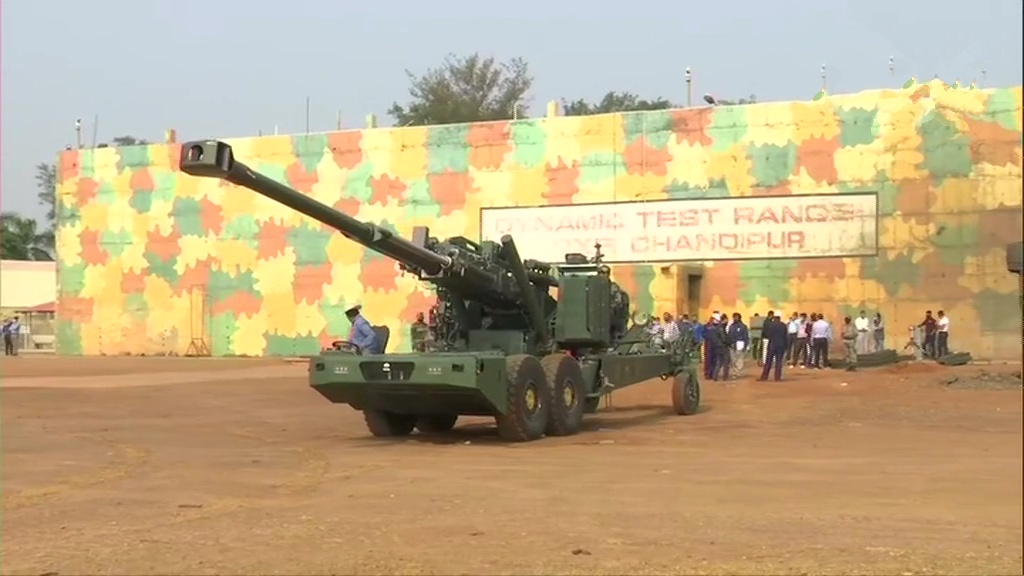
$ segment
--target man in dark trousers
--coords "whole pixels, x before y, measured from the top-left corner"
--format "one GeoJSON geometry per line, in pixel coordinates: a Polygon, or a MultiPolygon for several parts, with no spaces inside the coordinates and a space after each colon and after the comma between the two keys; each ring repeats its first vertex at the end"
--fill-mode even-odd
{"type": "Polygon", "coordinates": [[[767,342],[767,353],[762,374],[758,381],[767,381],[770,373],[774,367],[774,381],[780,381],[782,377],[782,371],[788,344],[788,334],[787,325],[779,319],[774,317],[765,321],[763,331],[763,335],[767,342]]]}

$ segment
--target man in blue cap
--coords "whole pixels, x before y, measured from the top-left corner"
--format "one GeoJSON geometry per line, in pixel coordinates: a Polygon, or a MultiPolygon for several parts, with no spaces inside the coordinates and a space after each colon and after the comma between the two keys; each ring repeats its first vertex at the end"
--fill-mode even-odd
{"type": "Polygon", "coordinates": [[[380,354],[381,350],[380,341],[371,325],[361,314],[361,306],[357,304],[346,310],[346,316],[352,324],[352,328],[348,340],[353,344],[357,346],[362,353],[367,354],[380,354]]]}

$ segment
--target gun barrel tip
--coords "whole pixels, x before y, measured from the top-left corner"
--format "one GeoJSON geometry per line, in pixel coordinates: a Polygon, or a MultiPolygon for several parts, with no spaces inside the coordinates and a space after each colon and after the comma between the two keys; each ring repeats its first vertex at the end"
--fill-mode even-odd
{"type": "Polygon", "coordinates": [[[508,234],[506,234],[502,236],[500,240],[502,244],[506,244],[512,242],[513,240],[512,236],[508,234]]]}

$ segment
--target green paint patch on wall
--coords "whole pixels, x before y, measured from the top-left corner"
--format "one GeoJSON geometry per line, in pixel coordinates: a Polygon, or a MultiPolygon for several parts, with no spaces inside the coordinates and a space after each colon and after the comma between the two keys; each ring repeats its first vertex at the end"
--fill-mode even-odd
{"type": "Polygon", "coordinates": [[[771,302],[788,302],[793,299],[789,287],[789,280],[797,266],[796,261],[791,259],[779,259],[777,260],[752,260],[739,262],[739,273],[740,289],[738,295],[741,302],[751,303],[762,297],[771,302]]]}
{"type": "Polygon", "coordinates": [[[172,207],[171,214],[174,218],[181,235],[200,236],[206,236],[206,230],[202,221],[202,209],[200,203],[196,199],[180,197],[175,199],[172,207]]]}
{"type": "Polygon", "coordinates": [[[872,144],[878,137],[879,129],[877,125],[878,111],[877,107],[872,109],[839,107],[836,112],[840,122],[840,146],[849,147],[872,144]]]}
{"type": "Polygon", "coordinates": [[[926,114],[921,123],[919,131],[921,142],[919,150],[925,158],[919,167],[929,171],[934,179],[939,180],[949,177],[965,177],[971,175],[972,167],[969,137],[963,133],[941,113],[933,110],[926,114]]]}
{"type": "Polygon", "coordinates": [[[81,323],[71,320],[62,320],[56,324],[55,344],[57,352],[61,355],[79,356],[83,354],[81,331],[81,323]]]}
{"type": "Polygon", "coordinates": [[[657,150],[664,150],[673,136],[673,130],[674,122],[670,111],[663,110],[654,111],[632,112],[622,114],[622,120],[626,147],[632,144],[640,137],[644,137],[648,146],[657,150]]]}
{"type": "Polygon", "coordinates": [[[237,320],[235,314],[230,311],[211,315],[209,331],[211,352],[212,356],[224,356],[233,354],[232,340],[233,335],[237,333],[238,327],[237,320]]]}
{"type": "Polygon", "coordinates": [[[345,180],[344,189],[345,196],[357,199],[362,203],[369,204],[372,200],[374,192],[371,184],[374,168],[372,162],[363,162],[350,172],[345,180]]]}
{"type": "Polygon", "coordinates": [[[442,174],[446,172],[463,173],[468,172],[470,164],[469,124],[460,124],[456,125],[436,126],[428,127],[427,142],[428,174],[442,174]]]}
{"type": "Polygon", "coordinates": [[[59,290],[61,295],[70,295],[74,296],[79,294],[85,289],[85,271],[87,266],[85,262],[80,262],[76,264],[68,264],[62,263],[58,274],[59,290]]]}
{"type": "Polygon", "coordinates": [[[797,145],[792,142],[782,146],[768,144],[762,145],[750,145],[747,152],[752,164],[751,174],[756,180],[758,186],[767,187],[774,187],[786,181],[793,174],[797,158],[797,145]]]}
{"type": "Polygon", "coordinates": [[[150,147],[146,145],[135,145],[133,146],[126,146],[117,148],[119,159],[117,164],[118,170],[122,172],[127,169],[140,168],[144,168],[150,166],[150,159],[149,155],[150,147]]]}
{"type": "Polygon", "coordinates": [[[984,115],[986,118],[996,122],[1005,129],[1016,132],[1020,132],[1020,125],[1018,120],[1019,106],[1017,99],[1012,90],[999,90],[988,95],[984,115]]]}
{"type": "Polygon", "coordinates": [[[296,135],[291,138],[293,153],[304,169],[308,173],[315,173],[319,164],[322,160],[326,150],[329,148],[329,142],[326,134],[310,134],[308,135],[296,135]]]}
{"type": "Polygon", "coordinates": [[[288,231],[287,236],[289,244],[296,251],[296,265],[314,265],[327,264],[327,246],[334,235],[318,226],[314,227],[304,221],[301,225],[288,231]]]}
{"type": "Polygon", "coordinates": [[[429,181],[423,179],[408,182],[405,194],[405,201],[404,210],[406,217],[410,220],[417,220],[422,219],[427,220],[439,218],[441,214],[441,207],[439,203],[434,200],[430,193],[429,181]]]}
{"type": "Polygon", "coordinates": [[[881,251],[877,257],[863,259],[861,265],[861,278],[869,280],[873,280],[883,287],[887,294],[894,296],[899,293],[903,285],[918,286],[921,280],[921,268],[913,259],[913,248],[905,252],[894,250],[881,251]]]}
{"type": "Polygon", "coordinates": [[[747,122],[747,106],[720,106],[715,108],[711,115],[711,122],[707,130],[712,142],[712,151],[717,152],[724,152],[743,141],[748,129],[747,122]]]}
{"type": "Polygon", "coordinates": [[[522,120],[513,122],[510,129],[510,138],[514,146],[513,161],[518,165],[524,168],[531,169],[542,165],[545,159],[547,134],[541,121],[535,120],[522,120]]]}
{"type": "Polygon", "coordinates": [[[100,244],[101,248],[112,256],[117,257],[121,256],[127,247],[136,241],[134,235],[121,226],[117,231],[107,230],[100,233],[100,244]]]}
{"type": "Polygon", "coordinates": [[[316,354],[320,349],[319,339],[314,336],[288,336],[273,334],[267,334],[265,354],[275,356],[299,356],[316,354]]]}
{"type": "Polygon", "coordinates": [[[583,156],[580,166],[580,175],[578,180],[579,186],[596,185],[615,178],[619,174],[626,174],[625,160],[621,154],[610,152],[594,153],[583,156]]]}

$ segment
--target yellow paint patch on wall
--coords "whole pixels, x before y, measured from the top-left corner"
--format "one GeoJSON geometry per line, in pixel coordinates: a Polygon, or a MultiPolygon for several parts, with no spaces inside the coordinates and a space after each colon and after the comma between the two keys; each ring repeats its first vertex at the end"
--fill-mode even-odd
{"type": "Polygon", "coordinates": [[[356,301],[362,293],[363,288],[361,284],[352,281],[353,278],[358,278],[361,270],[361,265],[359,261],[353,264],[341,264],[334,262],[332,268],[332,275],[330,283],[325,286],[324,293],[327,301],[334,302],[342,301],[347,303],[351,303],[356,301]]]}
{"type": "Polygon", "coordinates": [[[1004,248],[994,247],[984,254],[979,256],[969,256],[965,258],[963,274],[957,277],[957,283],[975,293],[988,289],[1004,294],[1013,294],[1019,292],[1019,276],[1006,272],[1006,252],[1004,248]]]}
{"type": "Polygon", "coordinates": [[[117,148],[98,148],[92,150],[93,160],[93,178],[98,182],[116,182],[120,173],[118,166],[120,158],[117,148]]]}
{"type": "MultiPolygon", "coordinates": [[[[386,174],[393,175],[393,166],[392,166],[394,147],[393,131],[388,129],[368,129],[361,132],[360,146],[363,152],[364,160],[370,162],[373,168],[373,176],[378,177],[386,174]]],[[[332,154],[325,154],[320,164],[326,160],[334,163],[332,154]]]]}
{"type": "Polygon", "coordinates": [[[885,289],[877,281],[848,276],[845,280],[846,288],[845,292],[847,301],[853,303],[866,303],[874,307],[885,299],[885,289]]]}
{"type": "Polygon", "coordinates": [[[512,186],[514,201],[512,205],[521,206],[529,206],[545,204],[543,193],[548,187],[548,180],[544,166],[538,166],[533,168],[517,167],[512,170],[512,186]]]}
{"type": "Polygon", "coordinates": [[[263,303],[261,311],[265,312],[267,327],[272,334],[292,337],[298,335],[296,331],[297,326],[296,315],[297,308],[292,291],[276,291],[263,294],[263,303]]]}
{"type": "Polygon", "coordinates": [[[130,229],[133,225],[133,220],[138,214],[128,203],[128,198],[122,194],[117,199],[109,205],[106,216],[107,220],[104,230],[115,229],[130,229]]]}
{"type": "Polygon", "coordinates": [[[789,279],[789,291],[797,302],[819,302],[833,298],[847,300],[846,287],[843,282],[836,282],[830,277],[819,277],[803,278],[799,280],[789,279]]]}
{"type": "Polygon", "coordinates": [[[660,315],[665,312],[669,312],[675,315],[679,313],[677,299],[677,292],[679,277],[677,267],[669,267],[668,272],[662,272],[660,268],[656,266],[656,272],[648,288],[653,298],[655,306],[655,311],[660,315]]]}
{"type": "Polygon", "coordinates": [[[928,176],[927,172],[918,168],[924,161],[924,155],[918,150],[921,144],[921,139],[917,131],[917,127],[922,117],[921,108],[912,104],[896,109],[887,114],[881,121],[880,139],[885,151],[891,158],[889,170],[889,179],[897,181],[911,179],[918,179],[928,176]]]}
{"type": "Polygon", "coordinates": [[[285,293],[291,295],[293,291],[296,255],[293,248],[287,247],[283,253],[275,257],[257,260],[252,267],[255,284],[254,290],[266,297],[272,294],[285,293]]]}
{"type": "Polygon", "coordinates": [[[573,161],[580,161],[583,155],[581,148],[581,143],[577,137],[581,129],[582,121],[579,117],[563,117],[554,121],[544,122],[547,129],[544,158],[546,164],[553,166],[558,166],[560,161],[570,167],[573,161]]]}
{"type": "Polygon", "coordinates": [[[470,166],[469,173],[475,186],[480,192],[473,195],[477,206],[501,206],[510,205],[513,201],[513,176],[511,172],[504,170],[480,170],[470,166]]]}
{"type": "MultiPolygon", "coordinates": [[[[985,195],[982,189],[990,181],[982,181],[972,178],[947,178],[934,187],[934,197],[931,208],[932,213],[943,214],[967,211],[975,211],[982,209],[985,195]]],[[[1020,195],[1016,200],[1020,203],[1020,195]]]]}
{"type": "MultiPolygon", "coordinates": [[[[602,115],[579,117],[579,126],[576,134],[578,149],[578,154],[582,157],[593,154],[603,154],[621,148],[621,143],[625,140],[623,123],[621,114],[606,114],[602,115]]],[[[561,118],[558,122],[565,121],[561,118]]]]}
{"type": "MultiPolygon", "coordinates": [[[[146,245],[141,242],[130,242],[123,246],[120,258],[122,272],[127,272],[140,273],[148,267],[149,263],[145,257],[146,251],[146,245]]],[[[64,259],[63,253],[61,254],[62,261],[64,259]]]]}
{"type": "Polygon", "coordinates": [[[641,174],[622,174],[616,180],[616,196],[620,201],[639,200],[651,200],[662,199],[666,196],[662,190],[665,181],[664,177],[649,173],[641,174]]]}
{"type": "Polygon", "coordinates": [[[711,160],[710,150],[699,144],[692,144],[686,141],[676,142],[676,138],[670,138],[666,149],[672,158],[667,164],[667,172],[671,177],[667,179],[676,179],[681,182],[688,183],[692,185],[705,185],[708,181],[708,167],[711,160]]]}
{"type": "Polygon", "coordinates": [[[216,241],[212,247],[212,251],[221,270],[232,275],[236,275],[254,269],[258,259],[258,253],[247,240],[223,238],[216,241]]]}
{"type": "Polygon", "coordinates": [[[240,216],[249,215],[255,213],[255,199],[259,196],[248,190],[232,186],[226,189],[220,200],[221,213],[225,222],[230,221],[240,216]]]}
{"type": "Polygon", "coordinates": [[[123,297],[120,285],[122,277],[122,273],[119,267],[99,265],[87,265],[83,274],[83,288],[79,294],[80,298],[92,298],[99,302],[103,302],[112,298],[123,297]]]}
{"type": "Polygon", "coordinates": [[[392,136],[394,141],[397,145],[391,167],[396,177],[400,180],[407,183],[422,180],[426,171],[428,159],[426,143],[428,131],[426,127],[405,127],[397,130],[392,136]]]}
{"type": "Polygon", "coordinates": [[[336,234],[331,236],[328,242],[326,251],[328,261],[332,263],[335,271],[344,266],[358,266],[363,256],[363,248],[358,244],[340,234],[336,234]]]}
{"type": "MultiPolygon", "coordinates": [[[[151,208],[145,216],[148,221],[147,225],[152,229],[156,230],[163,235],[170,235],[174,229],[173,201],[155,200],[152,204],[151,208]]],[[[137,226],[142,223],[137,219],[135,219],[132,226],[137,226]]],[[[134,228],[139,232],[142,228],[134,228]]]]}
{"type": "Polygon", "coordinates": [[[611,178],[597,182],[579,183],[579,191],[574,197],[574,203],[580,204],[605,202],[614,200],[616,196],[616,183],[615,179],[611,178]]]}
{"type": "Polygon", "coordinates": [[[55,238],[55,247],[62,263],[67,266],[76,266],[82,262],[81,254],[83,249],[81,243],[80,236],[84,228],[85,217],[79,220],[63,220],[64,223],[56,229],[55,238]]]}
{"type": "Polygon", "coordinates": [[[788,145],[794,140],[793,133],[797,126],[797,120],[794,116],[794,104],[789,102],[768,103],[745,107],[748,126],[745,138],[746,142],[757,145],[765,145],[784,146],[788,145]]]}
{"type": "Polygon", "coordinates": [[[708,179],[724,179],[732,195],[741,196],[749,196],[752,189],[756,182],[755,178],[751,175],[752,164],[746,153],[746,145],[737,143],[724,152],[716,153],[712,151],[710,161],[707,168],[708,179]]]}
{"type": "Polygon", "coordinates": [[[834,107],[830,103],[823,101],[808,103],[793,103],[791,111],[793,124],[792,133],[792,140],[796,142],[802,142],[812,138],[832,139],[839,135],[841,129],[839,119],[836,115],[834,107]]]}
{"type": "Polygon", "coordinates": [[[216,240],[211,233],[205,236],[182,236],[179,240],[180,253],[175,265],[175,269],[179,274],[184,273],[186,269],[194,267],[200,262],[210,258],[213,254],[216,240]]]}
{"type": "Polygon", "coordinates": [[[790,176],[788,180],[788,185],[794,194],[817,194],[838,193],[838,188],[836,185],[818,181],[810,175],[805,167],[801,166],[794,175],[790,176]]]}
{"type": "Polygon", "coordinates": [[[258,314],[252,315],[239,314],[236,320],[237,329],[234,334],[231,348],[239,355],[250,356],[261,356],[266,348],[266,341],[265,334],[267,330],[265,307],[258,314]]]}
{"type": "Polygon", "coordinates": [[[83,229],[93,231],[105,231],[109,229],[108,222],[108,205],[98,202],[91,202],[81,207],[80,214],[83,229]]]}
{"type": "MultiPolygon", "coordinates": [[[[257,138],[248,138],[250,156],[244,156],[258,158],[263,162],[276,164],[286,166],[294,162],[294,149],[291,136],[265,136],[257,138]]],[[[237,158],[244,158],[236,155],[237,158]]]]}
{"type": "Polygon", "coordinates": [[[327,324],[326,320],[320,312],[319,303],[308,303],[304,301],[298,304],[295,309],[295,331],[297,336],[314,336],[318,335],[326,328],[327,324]]]}
{"type": "Polygon", "coordinates": [[[1021,177],[1019,173],[1015,176],[990,178],[983,181],[976,199],[986,210],[994,210],[1010,206],[1020,206],[1024,193],[1021,177]]]}
{"type": "Polygon", "coordinates": [[[854,184],[861,184],[875,182],[879,172],[888,168],[891,163],[891,155],[883,153],[880,141],[876,141],[871,144],[837,149],[833,154],[833,161],[836,168],[839,181],[854,184]]]}

